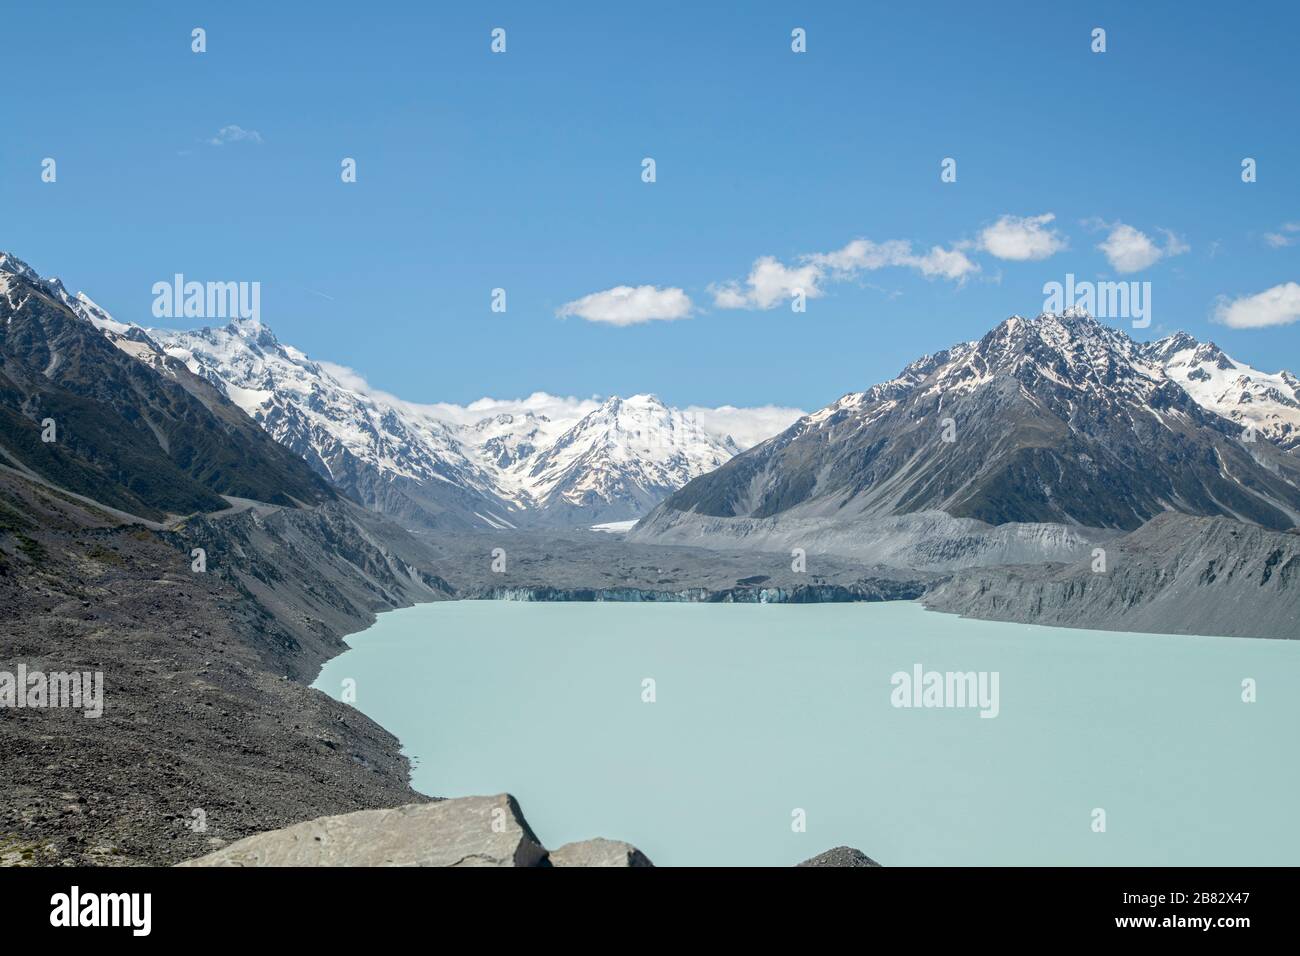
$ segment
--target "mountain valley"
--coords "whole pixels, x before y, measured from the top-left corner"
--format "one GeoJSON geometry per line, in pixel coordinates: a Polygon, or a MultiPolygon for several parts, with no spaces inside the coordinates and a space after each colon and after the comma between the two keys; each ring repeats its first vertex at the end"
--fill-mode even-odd
{"type": "Polygon", "coordinates": [[[1010,317],[981,338],[917,360],[893,380],[847,395],[750,448],[650,395],[605,399],[566,419],[531,410],[454,420],[366,389],[245,319],[217,329],[151,330],[116,321],[87,297],[0,253],[0,601],[7,656],[45,667],[103,671],[108,694],[103,724],[60,713],[55,746],[45,716],[30,711],[0,722],[6,759],[0,782],[14,797],[0,822],[0,857],[16,863],[173,863],[250,835],[317,816],[418,803],[397,741],[363,715],[305,686],[377,613],[421,602],[463,600],[783,603],[918,600],[935,610],[989,619],[1133,631],[1291,639],[1299,629],[1300,405],[1294,375],[1261,373],[1184,334],[1142,344],[1081,314],[1010,317]],[[627,533],[597,534],[587,528],[640,519],[627,533]],[[208,830],[187,826],[193,809],[205,811],[208,830]],[[136,769],[128,782],[113,770],[125,761],[136,769]]]}

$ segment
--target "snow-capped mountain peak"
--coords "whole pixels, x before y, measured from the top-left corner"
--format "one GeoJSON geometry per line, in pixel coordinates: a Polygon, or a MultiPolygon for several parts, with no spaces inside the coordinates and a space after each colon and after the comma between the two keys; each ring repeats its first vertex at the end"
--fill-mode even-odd
{"type": "Polygon", "coordinates": [[[0,251],[0,272],[18,276],[35,283],[43,283],[43,279],[32,267],[22,260],[8,252],[0,251]]]}
{"type": "Polygon", "coordinates": [[[0,274],[22,277],[101,330],[121,350],[173,377],[188,376],[195,386],[215,388],[335,485],[367,505],[416,527],[512,527],[530,524],[589,524],[637,517],[692,478],[723,463],[739,450],[729,437],[712,435],[688,414],[671,409],[652,394],[608,399],[590,413],[559,417],[528,411],[495,414],[467,424],[442,418],[435,409],[402,402],[370,391],[360,382],[278,340],[271,329],[256,319],[234,319],[224,326],[191,330],[149,329],[118,322],[82,292],[72,296],[57,278],[44,278],[19,258],[0,252],[0,274]]]}
{"type": "Polygon", "coordinates": [[[1180,332],[1143,346],[1143,354],[1156,363],[1203,407],[1244,426],[1252,426],[1257,434],[1288,450],[1300,448],[1300,380],[1288,370],[1275,373],[1262,372],[1233,359],[1212,342],[1202,343],[1186,333],[1180,332]]]}
{"type": "Polygon", "coordinates": [[[236,320],[223,327],[189,331],[151,330],[149,334],[172,356],[220,389],[275,438],[307,459],[320,472],[364,501],[373,496],[367,485],[378,477],[412,483],[446,482],[493,499],[484,506],[501,507],[493,495],[493,481],[470,456],[454,425],[402,413],[400,409],[340,382],[328,369],[296,349],[282,345],[269,328],[254,320],[236,320]]]}
{"type": "Polygon", "coordinates": [[[728,437],[718,437],[706,431],[692,415],[670,408],[653,395],[642,394],[626,398],[610,397],[533,454],[516,460],[502,475],[502,484],[554,514],[596,514],[602,522],[637,516],[693,478],[720,465],[740,451],[728,437]]]}
{"type": "Polygon", "coordinates": [[[278,440],[298,452],[341,487],[380,510],[391,508],[413,521],[427,522],[432,509],[435,526],[463,520],[470,525],[589,524],[638,516],[693,477],[724,462],[738,451],[733,442],[709,435],[692,417],[669,408],[652,395],[610,399],[578,420],[559,420],[533,412],[495,414],[463,426],[438,418],[436,414],[347,386],[324,365],[279,342],[267,327],[245,319],[220,329],[150,332],[172,356],[221,389],[278,440]],[[433,487],[438,501],[424,502],[433,487]],[[436,483],[454,486],[458,494],[436,483]]]}
{"type": "MultiPolygon", "coordinates": [[[[1007,318],[977,341],[961,343],[912,363],[893,380],[843,398],[677,491],[637,526],[641,539],[698,540],[730,526],[738,537],[788,521],[792,529],[938,513],[999,525],[1048,523],[1106,529],[1131,529],[1163,511],[1225,516],[1280,529],[1300,525],[1300,460],[1264,440],[1250,444],[1221,412],[1203,406],[1156,358],[1157,352],[1080,312],[1007,318]]],[[[1253,398],[1289,379],[1281,375],[1265,386],[1252,376],[1253,398]]],[[[1201,350],[1199,367],[1220,361],[1212,350],[1201,350]]],[[[1183,342],[1191,356],[1198,346],[1183,342]]]]}

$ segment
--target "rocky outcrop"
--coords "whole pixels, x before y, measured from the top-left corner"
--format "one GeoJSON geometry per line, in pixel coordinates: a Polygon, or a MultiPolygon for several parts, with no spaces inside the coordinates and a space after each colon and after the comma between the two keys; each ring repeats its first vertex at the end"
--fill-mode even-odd
{"type": "Polygon", "coordinates": [[[180,864],[184,866],[256,867],[261,866],[340,866],[517,867],[574,866],[627,867],[652,865],[645,855],[628,844],[601,839],[570,843],[549,854],[529,827],[517,802],[508,793],[491,796],[476,796],[326,817],[246,838],[206,856],[180,864]]]}
{"type": "Polygon", "coordinates": [[[551,865],[555,867],[652,867],[652,863],[641,851],[627,843],[599,838],[591,840],[569,843],[550,853],[549,858],[551,865]]]}
{"type": "Polygon", "coordinates": [[[878,863],[857,849],[846,846],[839,846],[799,863],[796,867],[881,867],[878,863]]]}

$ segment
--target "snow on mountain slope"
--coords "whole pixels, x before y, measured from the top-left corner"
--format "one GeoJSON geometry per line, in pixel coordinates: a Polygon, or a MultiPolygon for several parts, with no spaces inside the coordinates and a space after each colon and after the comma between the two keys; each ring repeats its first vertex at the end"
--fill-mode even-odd
{"type": "MultiPolygon", "coordinates": [[[[611,400],[574,423],[530,412],[492,415],[466,426],[443,421],[413,405],[388,401],[342,384],[325,366],[278,342],[268,329],[251,320],[239,320],[224,328],[183,332],[156,330],[148,332],[173,357],[218,386],[278,440],[304,456],[332,480],[370,506],[390,512],[395,507],[374,485],[375,473],[401,485],[405,500],[416,495],[416,486],[443,481],[479,497],[461,501],[459,518],[471,526],[575,525],[640,516],[688,480],[723,463],[739,450],[730,439],[710,436],[689,415],[668,408],[650,395],[611,400]]],[[[419,517],[403,507],[405,518],[419,517]]]]}
{"type": "Polygon", "coordinates": [[[529,500],[528,483],[515,475],[521,465],[532,458],[539,450],[550,446],[572,425],[572,419],[558,419],[530,411],[518,413],[497,413],[461,428],[485,468],[494,472],[500,487],[511,497],[524,501],[529,500]]]}
{"type": "Polygon", "coordinates": [[[520,488],[546,512],[562,517],[580,511],[582,522],[619,520],[639,516],[693,478],[719,467],[741,450],[729,437],[719,438],[705,432],[693,416],[667,407],[653,395],[636,395],[625,399],[611,398],[567,430],[547,448],[518,462],[506,475],[506,480],[520,488]]]}
{"type": "MultiPolygon", "coordinates": [[[[416,527],[451,528],[581,525],[638,517],[692,478],[725,462],[739,450],[731,438],[703,428],[692,414],[668,408],[652,395],[610,400],[584,414],[559,400],[560,416],[531,411],[491,414],[475,420],[448,421],[434,407],[414,405],[373,392],[344,369],[315,361],[279,340],[257,320],[236,320],[222,328],[150,330],[116,321],[85,294],[70,295],[57,278],[44,279],[16,257],[0,252],[0,270],[38,284],[125,352],[177,381],[202,400],[223,396],[346,493],[372,508],[416,527]]],[[[730,417],[744,410],[726,409],[730,417]]]]}
{"type": "Polygon", "coordinates": [[[476,452],[467,446],[457,426],[411,413],[342,384],[330,371],[295,348],[280,343],[269,329],[254,320],[237,320],[224,327],[188,331],[152,330],[148,333],[171,356],[220,389],[277,440],[305,458],[314,468],[367,506],[416,526],[449,528],[510,527],[517,523],[520,506],[498,497],[493,475],[480,465],[476,452]]]}
{"type": "Polygon", "coordinates": [[[1191,336],[1181,333],[1150,343],[1143,348],[1143,355],[1160,363],[1166,373],[1188,391],[1201,406],[1242,425],[1252,425],[1257,434],[1288,450],[1300,448],[1300,378],[1285,370],[1275,374],[1261,372],[1231,358],[1213,343],[1201,343],[1191,336]]]}
{"type": "Polygon", "coordinates": [[[869,545],[885,519],[941,513],[994,526],[1013,524],[1128,531],[1163,511],[1224,516],[1281,529],[1300,526],[1300,459],[1267,441],[1243,442],[1241,429],[1222,415],[1201,405],[1142,344],[1078,311],[1029,319],[1013,315],[980,338],[918,360],[889,382],[846,396],[692,482],[664,501],[631,532],[636,541],[781,540],[791,530],[855,537],[869,545]]]}
{"type": "MultiPolygon", "coordinates": [[[[694,413],[669,408],[651,395],[582,403],[539,395],[519,403],[484,402],[482,418],[459,406],[417,406],[374,391],[349,370],[312,360],[255,321],[238,320],[223,328],[155,331],[116,321],[84,294],[70,295],[57,278],[42,279],[22,261],[0,252],[0,270],[35,281],[129,354],[176,379],[196,396],[223,395],[354,498],[413,527],[491,527],[583,525],[638,517],[687,483],[731,460],[740,450],[713,417],[707,427],[694,413]]],[[[892,380],[844,398],[801,419],[776,439],[784,445],[803,436],[832,444],[880,423],[884,440],[894,440],[890,427],[908,427],[905,409],[964,400],[996,384],[1004,395],[987,412],[1039,420],[1040,437],[1019,435],[1002,450],[1023,456],[1060,431],[1050,419],[1075,425],[1091,417],[1108,430],[1117,414],[1140,432],[1156,421],[1166,430],[1186,427],[1187,411],[1167,390],[1175,388],[1196,406],[1235,423],[1252,422],[1260,435],[1287,450],[1300,448],[1300,380],[1286,371],[1273,375],[1257,371],[1182,333],[1144,346],[1079,314],[1068,314],[1007,320],[978,342],[966,342],[917,361],[892,380]],[[1005,391],[1006,382],[1018,382],[1018,395],[1005,391]]],[[[972,481],[980,485],[978,507],[997,517],[986,475],[968,475],[955,465],[930,489],[899,476],[883,486],[841,488],[860,505],[890,513],[923,499],[965,501],[972,481]]],[[[726,509],[746,511],[747,497],[777,511],[808,498],[807,489],[788,482],[767,490],[754,482],[725,489],[726,509]]],[[[1050,494],[1058,494],[1061,478],[1029,477],[1037,466],[1018,474],[1017,480],[1043,482],[1050,494]]],[[[1120,512],[1135,505],[1117,501],[1105,520],[1124,525],[1120,512]]],[[[1174,486],[1136,496],[1160,504],[1174,486]]],[[[798,480],[822,485],[827,476],[808,473],[798,480]]],[[[859,465],[839,461],[849,475],[859,465]]]]}

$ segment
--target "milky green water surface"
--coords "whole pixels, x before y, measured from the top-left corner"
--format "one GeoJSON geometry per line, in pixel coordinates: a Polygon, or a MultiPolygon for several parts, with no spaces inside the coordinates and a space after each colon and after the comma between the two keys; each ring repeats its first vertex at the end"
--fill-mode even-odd
{"type": "Polygon", "coordinates": [[[791,864],[839,844],[856,846],[885,865],[972,864],[1300,864],[1300,642],[1098,632],[968,620],[927,611],[912,602],[805,605],[466,602],[434,603],[384,614],[323,670],[315,686],[340,698],[344,679],[356,680],[356,706],[399,737],[415,764],[414,787],[441,796],[512,792],[547,846],[600,835],[632,842],[660,865],[791,864]],[[998,672],[999,714],[990,720],[969,708],[896,708],[891,703],[891,675],[920,663],[925,670],[998,672]],[[1244,678],[1257,681],[1258,702],[1242,703],[1244,678]],[[1093,832],[1096,808],[1105,810],[1105,833],[1093,832]],[[655,703],[643,702],[646,678],[654,679],[655,703]],[[794,832],[795,810],[805,811],[806,831],[794,832]]]}

